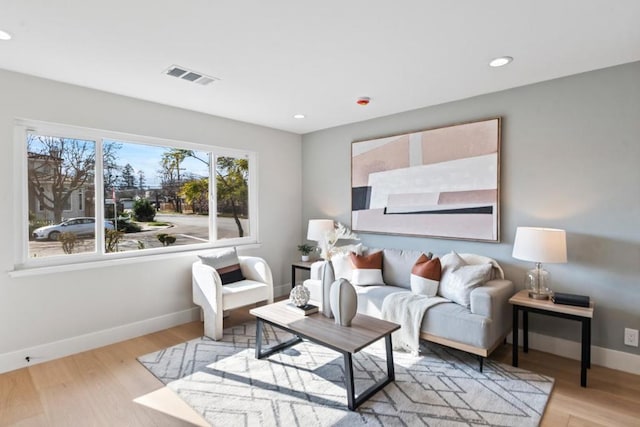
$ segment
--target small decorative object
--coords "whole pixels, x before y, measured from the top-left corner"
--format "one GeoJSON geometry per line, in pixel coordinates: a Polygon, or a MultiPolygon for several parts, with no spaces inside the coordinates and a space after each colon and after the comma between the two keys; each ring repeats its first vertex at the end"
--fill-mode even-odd
{"type": "Polygon", "coordinates": [[[354,286],[347,280],[343,278],[337,280],[331,285],[330,292],[330,307],[335,319],[335,323],[342,326],[351,326],[351,320],[355,317],[357,309],[357,296],[354,286]]]}
{"type": "Polygon", "coordinates": [[[548,299],[551,293],[549,288],[550,284],[550,276],[548,272],[542,268],[542,262],[549,263],[567,263],[566,238],[566,231],[558,229],[529,227],[517,227],[512,255],[514,258],[537,263],[535,269],[529,270],[525,276],[525,286],[529,291],[529,298],[544,300],[548,299]]]}
{"type": "Polygon", "coordinates": [[[309,261],[309,254],[313,251],[314,251],[315,247],[308,244],[302,244],[297,246],[298,251],[301,253],[301,260],[304,261],[309,261]]]}
{"type": "Polygon", "coordinates": [[[590,297],[588,296],[563,293],[555,292],[551,300],[556,304],[561,304],[582,307],[590,307],[590,297]]]}
{"type": "Polygon", "coordinates": [[[301,307],[306,306],[308,302],[310,297],[310,292],[302,283],[298,283],[290,292],[290,302],[297,307],[301,307]]]}

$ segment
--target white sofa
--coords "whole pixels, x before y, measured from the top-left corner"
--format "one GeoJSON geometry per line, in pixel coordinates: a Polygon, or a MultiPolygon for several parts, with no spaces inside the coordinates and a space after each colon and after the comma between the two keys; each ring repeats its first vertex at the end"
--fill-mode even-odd
{"type": "Polygon", "coordinates": [[[220,340],[223,336],[223,315],[225,311],[264,301],[268,303],[273,303],[273,280],[270,268],[264,259],[258,257],[240,256],[238,258],[241,270],[245,280],[223,285],[219,274],[215,269],[199,260],[192,264],[192,278],[193,302],[201,307],[204,324],[204,335],[215,340],[220,340]]]}
{"type": "MultiPolygon", "coordinates": [[[[496,261],[483,256],[471,254],[459,254],[469,264],[482,264],[489,263],[493,265],[491,279],[471,291],[469,308],[453,302],[442,303],[430,308],[425,315],[421,327],[420,338],[458,349],[478,356],[481,370],[483,359],[502,343],[511,329],[512,321],[511,309],[507,300],[514,294],[514,286],[512,282],[504,279],[504,273],[496,261]]],[[[380,318],[384,297],[395,292],[411,290],[410,281],[411,269],[422,252],[392,249],[383,249],[383,261],[382,272],[384,284],[369,286],[355,286],[358,297],[358,312],[380,318]]],[[[311,277],[303,283],[310,289],[312,303],[319,305],[324,315],[331,316],[329,305],[329,288],[336,278],[331,262],[319,261],[312,265],[311,277]]],[[[368,249],[365,254],[376,252],[381,249],[368,249]]]]}

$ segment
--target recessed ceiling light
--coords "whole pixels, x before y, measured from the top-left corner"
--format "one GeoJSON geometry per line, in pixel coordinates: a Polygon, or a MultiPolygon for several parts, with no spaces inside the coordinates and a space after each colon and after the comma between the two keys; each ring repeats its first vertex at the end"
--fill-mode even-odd
{"type": "Polygon", "coordinates": [[[304,119],[305,117],[305,115],[303,114],[295,114],[293,117],[293,118],[298,119],[304,119]]]}
{"type": "Polygon", "coordinates": [[[513,58],[509,56],[502,56],[504,57],[499,57],[492,60],[489,64],[489,66],[494,67],[501,67],[506,65],[513,61],[513,58]]]}
{"type": "Polygon", "coordinates": [[[6,40],[4,41],[10,40],[12,39],[12,35],[7,32],[2,30],[0,30],[0,40],[6,40]]]}

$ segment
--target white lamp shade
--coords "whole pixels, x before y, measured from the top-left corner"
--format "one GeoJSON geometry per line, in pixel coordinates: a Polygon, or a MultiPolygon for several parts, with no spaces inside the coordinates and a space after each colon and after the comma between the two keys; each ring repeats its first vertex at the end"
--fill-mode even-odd
{"type": "Polygon", "coordinates": [[[311,219],[308,224],[308,228],[307,239],[310,240],[319,242],[324,241],[327,231],[330,231],[334,229],[334,221],[326,219],[311,219]]]}
{"type": "Polygon", "coordinates": [[[567,263],[566,234],[565,230],[547,228],[527,227],[517,227],[512,256],[515,258],[527,261],[543,263],[567,263]]]}

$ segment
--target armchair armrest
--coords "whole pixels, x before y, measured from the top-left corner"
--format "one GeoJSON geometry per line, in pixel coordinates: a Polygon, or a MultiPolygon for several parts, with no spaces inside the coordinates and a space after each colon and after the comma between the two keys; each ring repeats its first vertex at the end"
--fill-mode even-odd
{"type": "Polygon", "coordinates": [[[221,302],[222,288],[222,281],[217,271],[212,267],[204,264],[198,261],[192,264],[192,276],[193,298],[195,304],[202,306],[207,305],[215,308],[217,304],[217,300],[221,302]]]}
{"type": "Polygon", "coordinates": [[[267,283],[269,291],[268,303],[273,303],[273,276],[270,267],[264,259],[259,257],[245,256],[239,256],[240,267],[243,275],[246,279],[253,280],[258,282],[267,283]]]}

